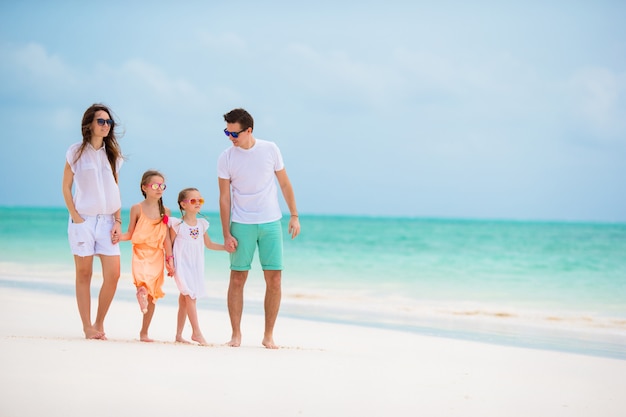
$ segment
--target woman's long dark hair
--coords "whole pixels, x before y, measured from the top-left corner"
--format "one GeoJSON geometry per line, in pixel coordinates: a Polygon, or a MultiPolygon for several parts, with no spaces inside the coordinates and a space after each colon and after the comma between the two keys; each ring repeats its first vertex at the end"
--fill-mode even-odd
{"type": "Polygon", "coordinates": [[[102,104],[93,104],[84,113],[82,121],[82,133],[83,141],[76,155],[75,161],[79,159],[88,143],[91,141],[91,130],[90,128],[95,116],[96,112],[101,110],[107,112],[112,122],[109,133],[104,139],[106,154],[112,170],[115,181],[118,182],[118,174],[116,168],[116,163],[119,158],[123,158],[120,147],[116,139],[115,130],[116,124],[111,111],[108,107],[102,104]]]}

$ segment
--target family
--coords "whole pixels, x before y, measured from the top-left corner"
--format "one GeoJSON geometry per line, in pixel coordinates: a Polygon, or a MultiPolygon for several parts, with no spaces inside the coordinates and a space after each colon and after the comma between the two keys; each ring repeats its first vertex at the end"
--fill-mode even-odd
{"type": "Polygon", "coordinates": [[[164,270],[173,278],[180,292],[176,337],[176,342],[189,343],[182,335],[187,318],[192,328],[191,340],[201,345],[207,344],[198,323],[196,300],[208,295],[204,280],[204,248],[228,251],[230,258],[230,277],[227,298],[232,334],[228,346],[239,347],[242,340],[241,325],[244,287],[257,247],[266,285],[264,305],[265,311],[265,327],[262,345],[270,349],[278,348],[273,333],[280,306],[283,263],[283,237],[278,192],[279,186],[290,213],[287,232],[293,240],[301,231],[293,189],[285,168],[281,152],[275,143],[253,137],[254,119],[246,110],[239,108],[224,114],[225,134],[233,143],[218,157],[219,210],[224,239],[224,244],[213,242],[208,235],[209,222],[199,214],[204,200],[198,188],[186,188],[180,191],[177,199],[181,217],[176,219],[163,203],[162,196],[166,188],[165,175],[153,170],[146,171],[140,181],[140,189],[144,199],[131,207],[127,231],[122,233],[121,200],[117,176],[124,160],[115,133],[116,124],[111,110],[103,104],[94,104],[85,111],[82,121],[82,142],[71,145],[67,151],[63,179],[63,197],[69,213],[68,234],[70,247],[75,259],[77,305],[86,338],[105,340],[104,321],[116,291],[120,273],[120,241],[132,241],[132,275],[142,316],[140,341],[151,342],[148,332],[157,300],[163,297],[164,270]],[[91,320],[91,283],[95,255],[101,259],[103,281],[99,294],[95,322],[91,320]]]}

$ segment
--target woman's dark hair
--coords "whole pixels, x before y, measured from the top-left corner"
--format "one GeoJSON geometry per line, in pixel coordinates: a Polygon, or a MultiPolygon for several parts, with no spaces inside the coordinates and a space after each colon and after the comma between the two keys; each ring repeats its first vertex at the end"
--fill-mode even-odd
{"type": "Polygon", "coordinates": [[[112,170],[115,181],[118,182],[118,174],[116,168],[116,163],[119,158],[123,158],[120,147],[116,139],[115,130],[116,125],[111,110],[106,106],[102,104],[93,104],[84,113],[81,126],[83,141],[76,154],[75,162],[80,158],[85,148],[91,141],[91,125],[94,119],[96,112],[101,110],[106,112],[112,121],[111,127],[108,134],[104,139],[106,154],[112,170]]]}

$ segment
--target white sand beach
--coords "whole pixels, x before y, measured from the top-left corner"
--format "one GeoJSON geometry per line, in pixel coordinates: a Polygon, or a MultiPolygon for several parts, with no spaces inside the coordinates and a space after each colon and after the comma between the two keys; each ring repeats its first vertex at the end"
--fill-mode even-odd
{"type": "Polygon", "coordinates": [[[315,322],[279,317],[274,337],[282,349],[269,351],[261,346],[263,317],[244,312],[243,324],[244,340],[240,349],[221,345],[231,337],[227,312],[200,310],[200,321],[206,338],[213,346],[205,347],[172,343],[175,332],[176,307],[158,304],[150,333],[159,342],[145,343],[137,341],[141,314],[136,303],[114,300],[106,322],[107,341],[83,340],[74,297],[3,287],[0,291],[0,393],[0,417],[36,416],[173,416],[196,415],[219,416],[475,416],[485,417],[542,416],[622,416],[626,407],[626,361],[566,353],[501,346],[362,327],[315,322]]]}

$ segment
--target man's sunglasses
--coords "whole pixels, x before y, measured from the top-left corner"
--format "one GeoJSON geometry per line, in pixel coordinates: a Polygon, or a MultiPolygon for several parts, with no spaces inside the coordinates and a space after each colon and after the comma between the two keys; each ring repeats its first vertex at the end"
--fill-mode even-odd
{"type": "Polygon", "coordinates": [[[231,132],[226,129],[224,129],[224,132],[226,136],[232,136],[232,138],[238,138],[239,134],[243,132],[248,129],[242,129],[241,131],[237,132],[231,132]]]}

